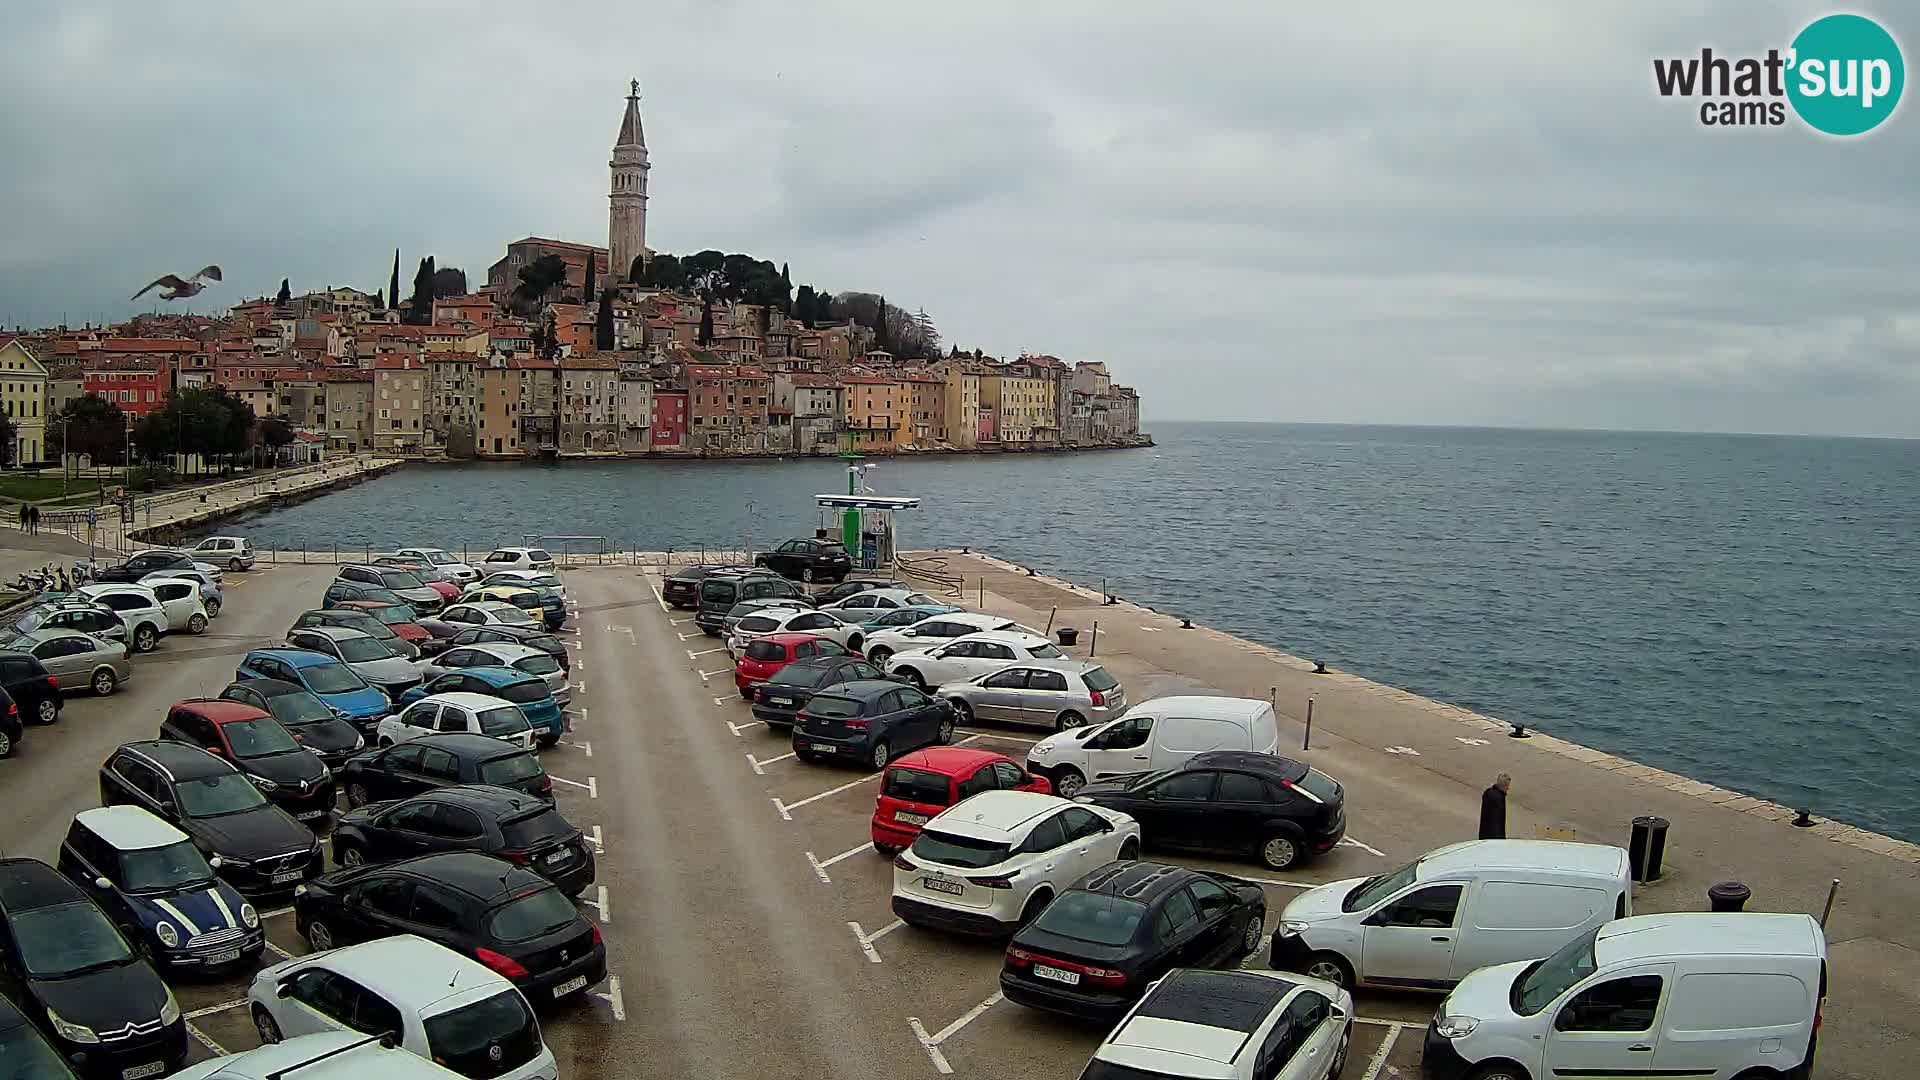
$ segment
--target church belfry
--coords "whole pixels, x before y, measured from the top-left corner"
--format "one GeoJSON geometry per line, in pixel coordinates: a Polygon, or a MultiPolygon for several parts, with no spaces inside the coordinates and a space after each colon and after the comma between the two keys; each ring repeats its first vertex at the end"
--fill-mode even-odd
{"type": "Polygon", "coordinates": [[[610,278],[617,282],[627,281],[631,264],[636,257],[647,253],[646,240],[647,182],[650,168],[639,106],[639,83],[631,82],[623,117],[610,162],[609,225],[610,278]]]}

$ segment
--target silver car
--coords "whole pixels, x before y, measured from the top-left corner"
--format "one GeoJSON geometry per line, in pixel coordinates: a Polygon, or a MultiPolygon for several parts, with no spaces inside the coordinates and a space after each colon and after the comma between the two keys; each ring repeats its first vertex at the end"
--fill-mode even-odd
{"type": "Polygon", "coordinates": [[[30,654],[39,661],[61,690],[89,690],[98,695],[108,695],[130,678],[131,670],[125,646],[76,631],[60,629],[39,629],[12,639],[3,644],[6,649],[30,654]]]}
{"type": "Polygon", "coordinates": [[[571,691],[566,672],[550,654],[531,646],[496,642],[481,642],[449,649],[421,666],[424,678],[431,680],[441,675],[467,667],[505,667],[541,677],[558,704],[564,709],[570,702],[571,691]]]}
{"type": "Polygon", "coordinates": [[[74,594],[71,598],[37,605],[20,616],[11,629],[21,634],[43,629],[63,629],[77,631],[123,645],[127,638],[127,626],[119,615],[111,609],[74,594]]]}
{"type": "Polygon", "coordinates": [[[289,647],[314,651],[335,658],[351,669],[369,684],[387,693],[390,699],[397,703],[402,694],[420,684],[423,675],[417,663],[396,655],[385,642],[361,630],[331,626],[314,626],[290,630],[287,640],[289,647]]]}
{"type": "Polygon", "coordinates": [[[1061,730],[1102,723],[1121,714],[1127,705],[1124,689],[1104,667],[1094,662],[1063,660],[1027,660],[969,680],[944,684],[934,694],[953,705],[964,723],[973,720],[1029,725],[1061,730]]]}

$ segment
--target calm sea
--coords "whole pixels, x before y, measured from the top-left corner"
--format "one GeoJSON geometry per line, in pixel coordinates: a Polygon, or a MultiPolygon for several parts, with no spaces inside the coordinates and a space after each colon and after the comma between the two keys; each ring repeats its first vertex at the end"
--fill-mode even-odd
{"type": "MultiPolygon", "coordinates": [[[[1920,708],[1920,442],[1779,437],[1248,424],[1158,424],[1156,448],[1117,452],[881,461],[868,480],[880,493],[922,496],[923,510],[902,516],[903,547],[972,546],[1169,611],[1387,682],[1705,780],[1911,839],[1920,839],[1920,793],[1912,782],[1920,708]]],[[[845,471],[831,461],[422,466],[240,525],[259,544],[283,547],[415,543],[483,546],[544,534],[605,535],[621,548],[760,547],[818,524],[813,494],[845,490],[845,471]]]]}

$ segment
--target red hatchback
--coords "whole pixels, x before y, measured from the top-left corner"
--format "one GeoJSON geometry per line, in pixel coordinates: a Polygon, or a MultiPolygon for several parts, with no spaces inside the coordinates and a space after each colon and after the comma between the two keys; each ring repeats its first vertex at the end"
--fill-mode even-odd
{"type": "Polygon", "coordinates": [[[1003,789],[1052,794],[1048,779],[1027,772],[1007,756],[995,752],[955,746],[939,746],[903,755],[886,767],[871,824],[871,839],[876,850],[890,857],[913,842],[923,824],[943,810],[978,792],[1003,789]]]}
{"type": "Polygon", "coordinates": [[[847,650],[832,640],[805,633],[776,633],[750,640],[736,662],[735,682],[743,698],[750,700],[754,698],[756,684],[768,680],[790,662],[817,656],[845,655],[847,650]]]}

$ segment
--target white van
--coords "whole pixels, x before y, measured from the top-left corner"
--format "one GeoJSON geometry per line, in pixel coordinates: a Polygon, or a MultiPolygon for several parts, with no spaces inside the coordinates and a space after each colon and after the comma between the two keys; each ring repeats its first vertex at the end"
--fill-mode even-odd
{"type": "Polygon", "coordinates": [[[1544,957],[1605,922],[1631,914],[1631,881],[1627,852],[1620,847],[1540,840],[1478,840],[1442,847],[1394,871],[1371,878],[1345,880],[1305,891],[1285,906],[1272,939],[1269,962],[1274,969],[1297,971],[1348,987],[1365,984],[1443,991],[1482,967],[1544,957]]]}
{"type": "Polygon", "coordinates": [[[1047,777],[1058,795],[1071,798],[1086,782],[1135,773],[1177,768],[1196,755],[1212,750],[1232,750],[1277,753],[1279,746],[1278,724],[1271,704],[1263,700],[1216,696],[1171,696],[1142,702],[1109,723],[1067,730],[1043,739],[1028,751],[1027,770],[1047,777]]]}
{"type": "Polygon", "coordinates": [[[1823,930],[1809,914],[1677,913],[1619,919],[1581,936],[1544,960],[1491,967],[1472,973],[1448,996],[1426,1034],[1421,1075],[1430,1080],[1455,1080],[1468,1076],[1496,1080],[1573,1076],[1662,1076],[1720,1080],[1810,1076],[1827,984],[1827,948],[1823,930]]]}

